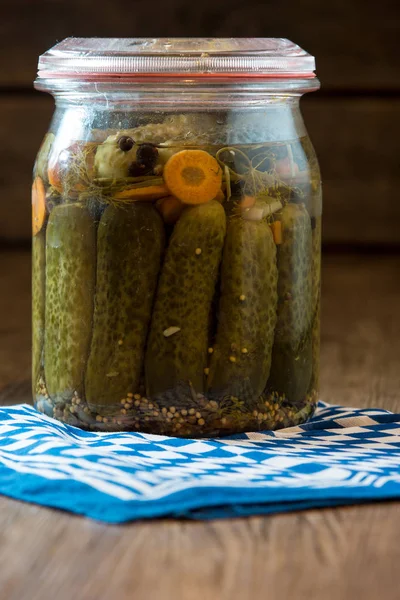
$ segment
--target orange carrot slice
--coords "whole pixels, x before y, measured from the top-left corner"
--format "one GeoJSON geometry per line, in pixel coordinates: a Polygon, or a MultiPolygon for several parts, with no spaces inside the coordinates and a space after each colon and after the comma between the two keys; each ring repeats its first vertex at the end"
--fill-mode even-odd
{"type": "Polygon", "coordinates": [[[286,158],[281,159],[276,162],[276,170],[281,177],[286,178],[293,178],[297,176],[299,172],[299,168],[297,163],[296,163],[288,157],[284,157],[286,158]]]}
{"type": "Polygon", "coordinates": [[[206,203],[215,198],[221,188],[222,178],[222,171],[216,159],[204,150],[198,150],[190,149],[188,150],[183,150],[171,156],[165,165],[163,173],[165,182],[171,193],[185,204],[199,204],[206,203]]]}
{"type": "MultiPolygon", "coordinates": [[[[85,168],[88,178],[94,178],[94,160],[97,144],[90,142],[77,141],[70,146],[61,150],[58,154],[50,154],[48,165],[48,178],[50,185],[56,189],[61,194],[63,190],[63,181],[71,169],[72,163],[77,160],[82,162],[81,166],[85,168]]],[[[70,187],[70,191],[80,192],[86,188],[87,183],[79,180],[79,173],[76,178],[76,183],[70,187]]]]}
{"type": "Polygon", "coordinates": [[[58,157],[50,156],[48,166],[48,170],[47,174],[50,185],[55,188],[58,192],[62,193],[61,170],[60,165],[58,161],[58,157]]]}
{"type": "Polygon", "coordinates": [[[32,227],[33,235],[39,233],[42,228],[45,219],[46,209],[46,194],[44,184],[42,179],[38,175],[34,181],[32,187],[32,227]]]}
{"type": "Polygon", "coordinates": [[[219,202],[222,203],[225,201],[225,196],[224,192],[220,189],[214,199],[219,202]]]}
{"type": "Polygon", "coordinates": [[[144,200],[148,200],[150,201],[159,199],[168,196],[169,192],[168,188],[164,185],[148,185],[150,186],[136,187],[130,187],[128,186],[114,195],[114,198],[122,200],[126,199],[127,200],[131,199],[137,201],[144,200]]]}
{"type": "Polygon", "coordinates": [[[274,240],[276,245],[278,245],[282,244],[282,225],[281,221],[275,221],[270,224],[270,225],[273,235],[274,240]]]}
{"type": "Polygon", "coordinates": [[[256,197],[252,196],[245,195],[241,201],[240,204],[240,208],[243,210],[249,209],[249,208],[253,207],[256,201],[256,197]]]}
{"type": "Polygon", "coordinates": [[[159,200],[156,205],[164,220],[168,224],[175,224],[178,220],[184,210],[184,206],[182,202],[173,196],[168,196],[159,200]]]}

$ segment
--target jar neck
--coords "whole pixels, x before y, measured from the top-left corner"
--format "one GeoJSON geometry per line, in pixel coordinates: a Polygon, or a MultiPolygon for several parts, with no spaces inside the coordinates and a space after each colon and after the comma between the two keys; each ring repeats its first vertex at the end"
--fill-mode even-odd
{"type": "Polygon", "coordinates": [[[37,80],[35,86],[38,90],[50,92],[55,98],[57,105],[95,103],[99,110],[103,107],[108,109],[113,105],[119,109],[133,110],[134,105],[139,110],[224,110],[262,107],[266,105],[287,103],[297,105],[302,94],[319,88],[318,79],[291,79],[245,80],[209,79],[205,80],[173,78],[144,78],[126,81],[121,78],[120,80],[105,81],[37,80]]]}

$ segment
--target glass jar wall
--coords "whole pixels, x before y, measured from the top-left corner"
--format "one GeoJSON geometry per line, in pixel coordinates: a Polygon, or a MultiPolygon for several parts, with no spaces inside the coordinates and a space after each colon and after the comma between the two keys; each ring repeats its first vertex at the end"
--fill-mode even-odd
{"type": "Polygon", "coordinates": [[[218,80],[137,78],[114,79],[112,75],[83,76],[77,81],[44,74],[36,85],[55,94],[57,108],[36,160],[32,193],[33,221],[33,395],[37,409],[71,425],[96,430],[129,430],[194,437],[285,427],[303,422],[313,413],[318,393],[320,286],[321,189],[318,162],[298,108],[301,92],[317,87],[314,80],[290,77],[284,82],[266,77],[264,81],[218,80]]]}

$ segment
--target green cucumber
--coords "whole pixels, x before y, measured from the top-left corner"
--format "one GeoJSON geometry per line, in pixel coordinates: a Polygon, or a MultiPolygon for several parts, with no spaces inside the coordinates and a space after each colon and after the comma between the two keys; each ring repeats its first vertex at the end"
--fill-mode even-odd
{"type": "Polygon", "coordinates": [[[43,365],[43,353],[45,326],[45,276],[46,236],[45,229],[43,228],[32,238],[32,378],[33,394],[36,395],[36,387],[39,375],[43,365]]]}
{"type": "Polygon", "coordinates": [[[208,335],[210,314],[213,298],[216,287],[226,227],[225,209],[218,202],[212,201],[206,204],[191,207],[186,209],[175,226],[167,251],[164,265],[161,274],[152,320],[146,356],[145,367],[147,393],[150,397],[166,395],[170,392],[187,386],[199,393],[204,391],[204,370],[207,364],[208,335]]]}
{"type": "Polygon", "coordinates": [[[321,284],[321,217],[316,217],[314,227],[312,231],[312,295],[313,313],[312,338],[312,374],[310,386],[310,391],[314,390],[318,391],[319,385],[320,341],[320,314],[321,292],[320,288],[321,284]]]}
{"type": "Polygon", "coordinates": [[[109,409],[126,397],[128,392],[137,391],[144,361],[144,350],[164,244],[164,227],[158,211],[150,203],[135,203],[125,207],[108,206],[100,220],[97,239],[97,270],[93,333],[85,380],[85,389],[86,399],[90,407],[100,412],[109,409]]]}
{"type": "Polygon", "coordinates": [[[309,387],[312,371],[312,343],[310,334],[304,341],[302,346],[295,351],[288,348],[274,345],[271,368],[271,375],[268,384],[268,391],[278,393],[282,400],[286,400],[295,405],[303,402],[309,387]]]}
{"type": "Polygon", "coordinates": [[[256,401],[264,389],[270,372],[272,347],[276,320],[277,294],[277,281],[276,248],[271,229],[266,221],[247,221],[239,217],[233,217],[229,223],[223,256],[221,278],[221,295],[219,307],[219,317],[216,341],[211,355],[208,385],[210,397],[218,399],[233,396],[248,402],[256,401]]]}
{"type": "Polygon", "coordinates": [[[275,333],[270,376],[266,390],[275,392],[294,404],[304,400],[310,382],[312,366],[311,355],[311,331],[313,318],[312,275],[312,238],[310,217],[304,205],[288,204],[282,209],[282,243],[279,247],[278,256],[278,304],[277,313],[278,317],[275,333]]]}
{"type": "Polygon", "coordinates": [[[45,135],[36,158],[34,169],[35,176],[39,176],[46,183],[48,183],[48,159],[55,139],[55,135],[50,132],[45,135]]]}
{"type": "Polygon", "coordinates": [[[70,400],[76,391],[81,398],[83,391],[83,377],[90,344],[92,323],[96,260],[96,243],[95,226],[87,209],[81,204],[64,204],[55,207],[51,212],[47,226],[46,243],[46,274],[45,341],[44,353],[45,363],[45,378],[49,395],[56,402],[70,400]]]}

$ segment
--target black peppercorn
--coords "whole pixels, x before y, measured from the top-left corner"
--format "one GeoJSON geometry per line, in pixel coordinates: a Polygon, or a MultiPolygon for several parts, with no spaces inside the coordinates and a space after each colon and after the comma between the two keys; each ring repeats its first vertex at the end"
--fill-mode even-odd
{"type": "Polygon", "coordinates": [[[149,169],[145,167],[145,165],[138,164],[138,163],[139,162],[135,161],[130,164],[129,168],[128,173],[130,177],[135,177],[139,176],[146,175],[149,173],[149,169]]]}
{"type": "Polygon", "coordinates": [[[133,139],[131,137],[127,136],[121,136],[118,140],[118,144],[120,149],[124,152],[129,152],[127,151],[131,150],[135,143],[133,139]]]}
{"type": "Polygon", "coordinates": [[[149,143],[140,144],[137,150],[136,157],[138,164],[142,165],[148,169],[152,169],[155,165],[157,161],[158,155],[158,150],[153,144],[149,143]]]}

